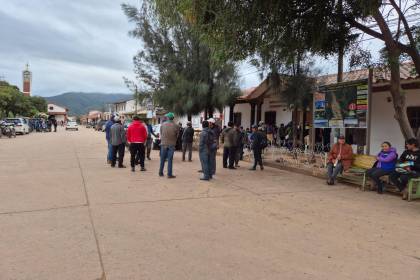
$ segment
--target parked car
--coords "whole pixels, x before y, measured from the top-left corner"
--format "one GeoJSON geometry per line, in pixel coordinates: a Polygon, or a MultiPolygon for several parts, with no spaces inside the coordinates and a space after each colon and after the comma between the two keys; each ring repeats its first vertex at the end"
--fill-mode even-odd
{"type": "Polygon", "coordinates": [[[95,130],[100,131],[104,131],[105,129],[105,125],[107,121],[106,120],[102,120],[98,122],[95,127],[95,130]]]}
{"type": "Polygon", "coordinates": [[[29,130],[30,132],[28,121],[24,118],[18,117],[20,118],[9,118],[5,119],[6,122],[14,124],[15,130],[17,134],[23,134],[21,135],[28,134],[29,134],[29,130]]]}
{"type": "Polygon", "coordinates": [[[74,130],[78,131],[78,125],[76,121],[69,121],[68,123],[67,121],[66,130],[74,130]]]}

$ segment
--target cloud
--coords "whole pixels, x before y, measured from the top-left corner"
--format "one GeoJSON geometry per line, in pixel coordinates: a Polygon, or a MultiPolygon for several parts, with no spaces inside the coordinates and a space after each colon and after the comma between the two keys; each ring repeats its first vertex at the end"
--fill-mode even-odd
{"type": "MultiPolygon", "coordinates": [[[[57,0],[42,0],[33,1],[15,0],[13,1],[4,1],[0,13],[0,37],[2,41],[0,45],[0,76],[5,76],[6,80],[19,86],[21,85],[21,72],[26,62],[30,63],[33,74],[33,93],[38,95],[47,96],[58,94],[65,91],[84,91],[127,92],[121,76],[133,77],[132,70],[132,59],[140,45],[139,41],[129,38],[127,33],[133,26],[129,24],[120,7],[120,2],[113,0],[75,0],[71,1],[57,0]]],[[[132,0],[134,4],[138,1],[132,0]]]]}

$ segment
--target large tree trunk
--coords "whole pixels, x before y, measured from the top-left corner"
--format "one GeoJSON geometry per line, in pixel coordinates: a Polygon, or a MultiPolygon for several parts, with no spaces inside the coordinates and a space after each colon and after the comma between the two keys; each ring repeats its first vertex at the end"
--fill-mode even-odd
{"type": "Polygon", "coordinates": [[[402,133],[405,139],[411,138],[415,137],[414,132],[411,126],[407,115],[406,98],[402,91],[401,85],[400,70],[399,59],[400,55],[400,51],[386,22],[379,10],[377,10],[373,16],[377,22],[379,27],[381,31],[384,36],[384,40],[389,57],[391,77],[390,86],[390,90],[392,97],[395,114],[394,116],[399,124],[402,133]]]}

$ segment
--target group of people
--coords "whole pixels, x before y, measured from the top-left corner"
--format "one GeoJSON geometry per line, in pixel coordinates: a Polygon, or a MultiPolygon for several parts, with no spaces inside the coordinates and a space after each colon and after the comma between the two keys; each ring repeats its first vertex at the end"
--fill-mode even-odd
{"type": "MultiPolygon", "coordinates": [[[[420,154],[419,143],[417,139],[411,138],[406,141],[406,148],[399,158],[396,148],[392,147],[391,143],[386,141],[381,144],[381,151],[377,154],[375,163],[371,169],[367,170],[367,175],[375,183],[378,193],[381,194],[384,192],[384,183],[382,179],[383,176],[388,175],[390,181],[403,193],[403,199],[407,199],[407,185],[410,179],[420,177],[420,154]]],[[[328,156],[327,173],[327,184],[331,185],[335,184],[336,179],[339,174],[350,169],[353,157],[352,147],[348,144],[346,144],[344,136],[340,136],[337,143],[332,148],[328,156]]]]}
{"type": "MultiPolygon", "coordinates": [[[[236,169],[239,165],[239,161],[243,159],[243,154],[244,146],[250,141],[254,156],[254,163],[250,170],[255,170],[258,164],[263,171],[262,151],[267,145],[267,137],[261,126],[254,125],[249,139],[246,131],[241,127],[230,122],[226,128],[222,129],[218,126],[213,118],[211,118],[202,122],[202,129],[199,139],[198,149],[202,175],[200,179],[207,181],[212,179],[216,172],[216,157],[220,142],[223,146],[223,168],[236,169]]],[[[131,158],[130,159],[131,170],[135,172],[136,165],[140,165],[140,171],[146,171],[145,164],[145,158],[150,159],[150,153],[152,146],[152,135],[156,136],[151,125],[145,123],[137,116],[133,117],[133,122],[129,125],[126,131],[118,115],[114,115],[105,125],[106,138],[108,145],[108,153],[107,160],[111,167],[126,168],[123,163],[126,145],[128,146],[131,158]]],[[[163,177],[166,163],[167,165],[167,178],[172,179],[177,177],[173,174],[173,159],[175,151],[181,138],[182,156],[182,161],[192,161],[192,152],[195,132],[190,121],[187,123],[187,127],[183,128],[174,122],[174,113],[169,113],[165,115],[165,121],[161,124],[159,133],[160,141],[160,163],[158,175],[163,177]]]]}

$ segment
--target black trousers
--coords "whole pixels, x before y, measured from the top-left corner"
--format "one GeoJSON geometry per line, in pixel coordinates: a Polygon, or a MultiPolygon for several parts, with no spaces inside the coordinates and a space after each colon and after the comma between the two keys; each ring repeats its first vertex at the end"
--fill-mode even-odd
{"type": "Polygon", "coordinates": [[[236,153],[236,147],[224,147],[223,154],[223,167],[225,168],[230,167],[228,168],[233,168],[235,163],[236,153]]]}
{"type": "Polygon", "coordinates": [[[402,191],[406,188],[408,183],[410,179],[419,177],[420,174],[416,173],[411,173],[405,174],[394,171],[389,176],[391,182],[398,187],[399,190],[402,191]]]}
{"type": "Polygon", "coordinates": [[[123,165],[123,161],[125,152],[125,144],[119,144],[121,145],[113,146],[112,147],[112,161],[111,166],[115,166],[116,164],[116,158],[118,152],[118,166],[122,166],[123,165]]]}
{"type": "Polygon", "coordinates": [[[260,149],[254,149],[253,151],[254,159],[254,163],[253,168],[255,169],[257,165],[261,165],[259,166],[263,167],[263,163],[261,153],[262,155],[262,150],[260,149]]]}
{"type": "Polygon", "coordinates": [[[131,143],[130,146],[130,152],[131,156],[130,161],[131,167],[135,167],[136,161],[139,161],[141,167],[145,167],[145,147],[144,143],[131,143]]]}
{"type": "Polygon", "coordinates": [[[378,188],[378,191],[381,192],[383,191],[383,182],[379,179],[383,176],[388,175],[393,172],[391,171],[387,171],[380,168],[372,168],[368,170],[367,171],[366,173],[368,177],[369,177],[375,182],[378,188]]]}

